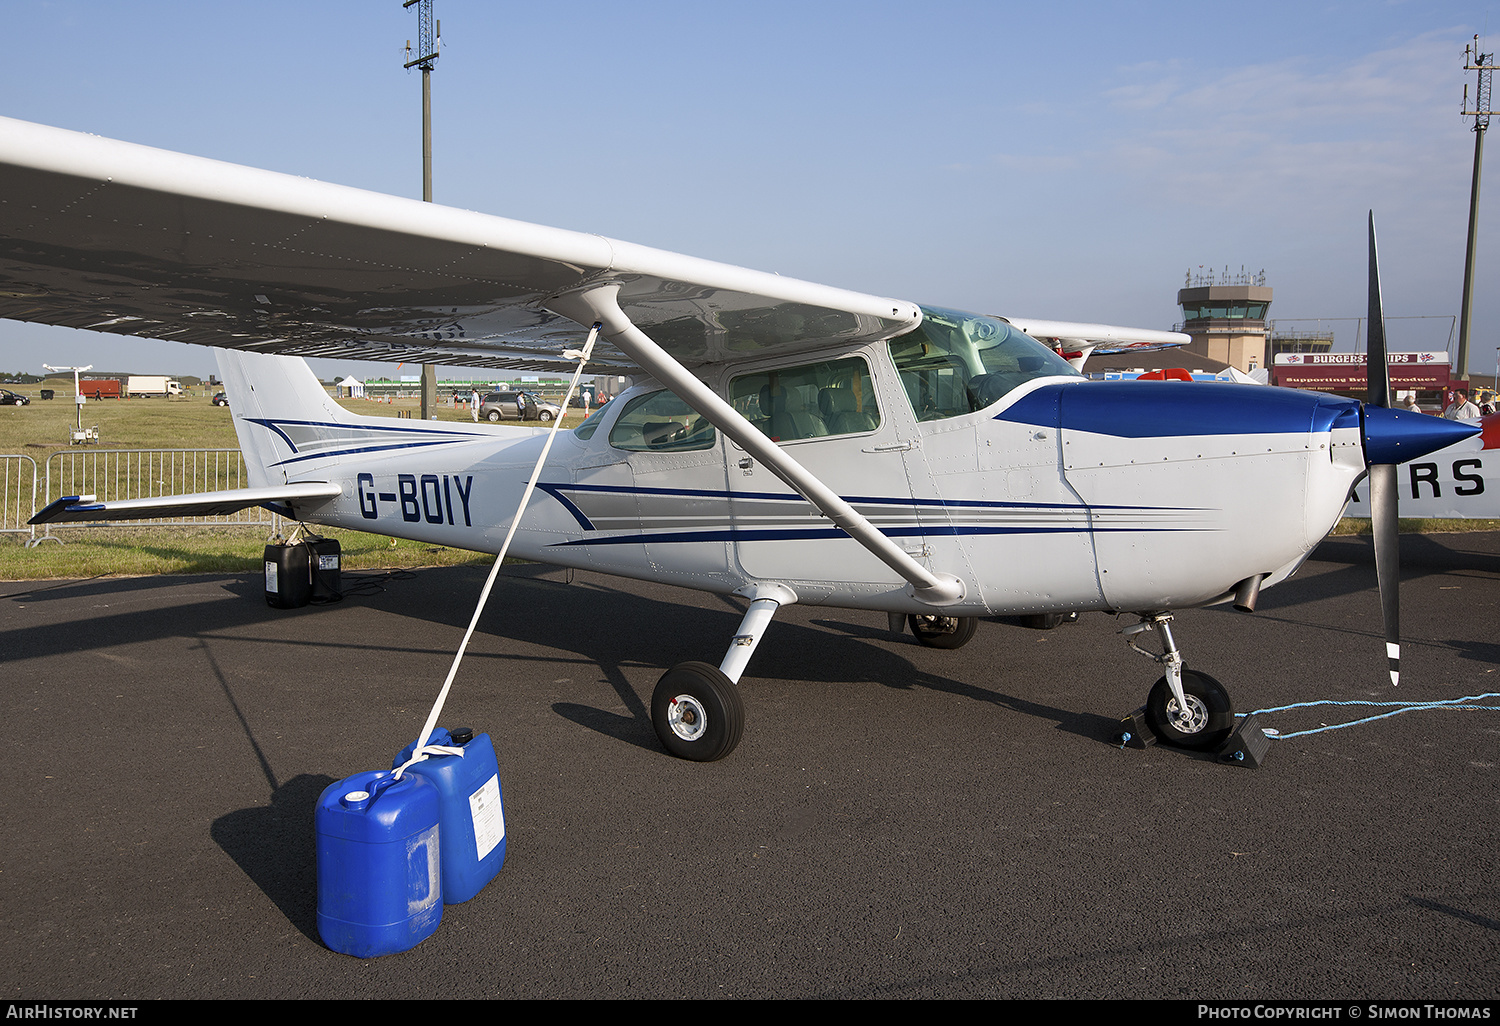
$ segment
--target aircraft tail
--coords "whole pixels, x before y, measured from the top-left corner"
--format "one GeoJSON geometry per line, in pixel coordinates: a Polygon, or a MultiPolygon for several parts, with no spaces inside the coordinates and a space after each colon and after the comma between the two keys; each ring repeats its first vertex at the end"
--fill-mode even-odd
{"type": "MultiPolygon", "coordinates": [[[[504,436],[493,428],[447,422],[443,424],[352,414],[333,400],[302,358],[217,348],[216,355],[252,487],[277,487],[291,483],[326,480],[336,465],[418,451],[432,451],[457,444],[500,441],[504,436]]],[[[535,434],[534,430],[517,431],[515,441],[535,434]]]]}
{"type": "Polygon", "coordinates": [[[338,424],[358,420],[335,403],[303,359],[236,350],[214,349],[251,485],[261,487],[284,484],[288,478],[285,464],[288,446],[284,438],[278,439],[278,426],[285,424],[338,424]]]}

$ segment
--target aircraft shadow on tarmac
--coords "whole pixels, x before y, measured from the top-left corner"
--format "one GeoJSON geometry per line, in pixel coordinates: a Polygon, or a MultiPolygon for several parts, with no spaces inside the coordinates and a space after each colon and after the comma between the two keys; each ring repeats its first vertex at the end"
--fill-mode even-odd
{"type": "MultiPolygon", "coordinates": [[[[1436,535],[1404,534],[1400,536],[1400,553],[1403,570],[1414,576],[1436,573],[1469,570],[1500,575],[1500,553],[1479,550],[1464,543],[1469,535],[1461,533],[1436,535]]],[[[1339,536],[1326,538],[1315,550],[1311,559],[1323,562],[1365,565],[1371,567],[1373,580],[1374,552],[1370,536],[1339,536]]]]}
{"type": "MultiPolygon", "coordinates": [[[[548,580],[510,582],[510,596],[501,599],[498,589],[480,628],[492,635],[569,652],[598,667],[628,712],[627,716],[578,703],[554,703],[554,712],[582,726],[646,750],[660,750],[645,704],[623,672],[631,665],[664,669],[687,658],[715,662],[738,627],[745,605],[724,596],[700,596],[708,605],[666,602],[619,590],[592,579],[587,583],[566,584],[548,580]]],[[[927,671],[885,645],[902,642],[886,630],[833,621],[815,621],[811,627],[780,619],[772,625],[746,673],[750,678],[887,687],[901,689],[925,688],[988,703],[1055,722],[1061,730],[1098,740],[1108,739],[1119,727],[1116,721],[1043,705],[927,671]]],[[[903,643],[919,649],[909,634],[903,643]]],[[[683,592],[684,598],[699,599],[699,595],[683,592]]]]}
{"type": "MultiPolygon", "coordinates": [[[[1308,564],[1328,564],[1338,568],[1314,573],[1306,565],[1290,579],[1263,593],[1258,604],[1258,612],[1284,609],[1364,591],[1371,592],[1372,609],[1379,610],[1373,546],[1368,536],[1342,536],[1323,540],[1309,558],[1308,564]]],[[[1400,542],[1402,581],[1414,581],[1436,574],[1463,572],[1500,575],[1500,555],[1464,548],[1461,535],[1441,536],[1403,535],[1400,542]]]]}
{"type": "MultiPolygon", "coordinates": [[[[1254,614],[1336,631],[1354,631],[1371,639],[1374,645],[1380,637],[1379,602],[1372,545],[1368,536],[1349,536],[1326,539],[1313,553],[1307,566],[1287,581],[1263,593],[1254,614]],[[1370,617],[1367,625],[1355,628],[1311,621],[1305,606],[1360,593],[1368,593],[1370,617]]],[[[1437,536],[1401,535],[1401,557],[1403,589],[1434,575],[1458,581],[1466,577],[1500,578],[1500,554],[1466,545],[1464,533],[1437,536]]],[[[1462,637],[1408,636],[1405,643],[1439,645],[1450,650],[1456,658],[1500,665],[1500,643],[1462,637]]],[[[1232,617],[1243,616],[1226,603],[1208,609],[1232,617]]]]}
{"type": "Polygon", "coordinates": [[[264,604],[261,578],[214,578],[225,600],[216,602],[190,597],[168,610],[154,603],[137,601],[145,594],[183,587],[184,583],[205,579],[174,576],[58,582],[48,582],[26,590],[21,584],[3,598],[11,608],[68,600],[97,599],[85,619],[39,628],[30,624],[0,631],[0,651],[5,651],[10,659],[37,658],[166,638],[200,635],[261,622],[274,624],[278,613],[264,604]],[[127,599],[137,600],[122,612],[109,612],[116,600],[124,607],[127,599]],[[68,629],[86,623],[87,630],[68,629]]]}
{"type": "MultiPolygon", "coordinates": [[[[339,613],[338,606],[364,605],[454,629],[451,645],[430,629],[408,634],[425,641],[390,645],[404,652],[428,650],[444,664],[472,613],[484,570],[473,566],[429,569],[406,581],[387,574],[344,574],[345,592],[388,580],[383,593],[359,594],[327,607],[279,610],[265,606],[260,576],[213,578],[157,577],[74,582],[12,592],[6,600],[20,605],[65,599],[97,599],[84,633],[58,625],[0,630],[0,645],[15,658],[34,658],[176,637],[212,638],[230,633],[242,641],[371,649],[370,645],[341,640],[342,632],[309,639],[288,627],[305,617],[339,613]],[[147,600],[116,614],[107,607],[194,580],[209,584],[214,600],[188,596],[168,609],[147,600]]],[[[629,715],[571,703],[554,704],[557,714],[610,737],[651,750],[659,748],[646,705],[624,671],[630,667],[663,668],[688,658],[716,662],[737,628],[744,608],[740,599],[659,588],[669,601],[612,586],[605,576],[582,573],[570,584],[558,568],[534,564],[506,566],[480,623],[480,632],[524,645],[559,650],[598,667],[629,715]]],[[[1116,722],[1048,706],[925,670],[888,646],[893,643],[923,652],[909,634],[897,638],[884,629],[839,621],[817,621],[824,630],[783,619],[776,621],[750,668],[751,677],[900,688],[928,688],[1051,720],[1062,730],[1095,739],[1108,738],[1116,722]]],[[[470,652],[470,660],[533,660],[547,656],[470,652]]]]}

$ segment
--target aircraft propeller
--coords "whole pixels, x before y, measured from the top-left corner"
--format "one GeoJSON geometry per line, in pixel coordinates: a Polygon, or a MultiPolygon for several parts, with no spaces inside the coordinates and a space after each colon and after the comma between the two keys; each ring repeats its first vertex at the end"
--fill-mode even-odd
{"type": "Polygon", "coordinates": [[[1400,654],[1399,605],[1399,554],[1397,465],[1473,435],[1478,428],[1392,407],[1373,212],[1369,215],[1369,247],[1367,397],[1361,411],[1365,456],[1369,471],[1371,512],[1378,588],[1380,592],[1389,672],[1393,686],[1399,684],[1400,654]]]}
{"type": "MultiPolygon", "coordinates": [[[[1399,497],[1396,481],[1396,463],[1374,463],[1367,444],[1366,453],[1370,460],[1370,495],[1378,588],[1381,600],[1388,665],[1393,687],[1399,683],[1400,642],[1399,621],[1399,497]]],[[[1367,389],[1366,405],[1389,409],[1391,396],[1374,221],[1372,210],[1369,215],[1368,324],[1367,389]]],[[[1369,437],[1370,423],[1366,416],[1365,435],[1369,437]]]]}

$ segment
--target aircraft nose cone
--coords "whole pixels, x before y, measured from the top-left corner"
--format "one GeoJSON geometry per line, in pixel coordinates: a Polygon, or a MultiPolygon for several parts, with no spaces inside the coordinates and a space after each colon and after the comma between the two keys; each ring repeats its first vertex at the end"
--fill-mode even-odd
{"type": "Polygon", "coordinates": [[[1362,407],[1364,448],[1367,463],[1371,465],[1402,463],[1441,449],[1480,432],[1478,423],[1451,421],[1425,414],[1368,405],[1362,407]]]}

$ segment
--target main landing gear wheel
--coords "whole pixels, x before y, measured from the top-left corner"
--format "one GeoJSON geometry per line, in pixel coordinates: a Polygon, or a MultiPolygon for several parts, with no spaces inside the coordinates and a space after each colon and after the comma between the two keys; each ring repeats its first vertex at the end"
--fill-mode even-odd
{"type": "Polygon", "coordinates": [[[656,733],[668,752],[683,759],[706,762],[721,759],[731,753],[740,741],[743,731],[744,709],[737,686],[717,667],[701,662],[685,662],[671,667],[659,681],[653,693],[651,715],[656,733]]]}
{"type": "Polygon", "coordinates": [[[1050,613],[1028,614],[1020,616],[1020,622],[1023,627],[1036,630],[1053,630],[1065,622],[1075,622],[1079,615],[1075,613],[1050,613]]]}
{"type": "Polygon", "coordinates": [[[1201,750],[1216,749],[1232,732],[1234,718],[1232,706],[1227,692],[1219,682],[1206,674],[1182,670],[1182,682],[1188,708],[1182,709],[1173,695],[1166,677],[1159,679],[1150,691],[1146,706],[1146,722],[1161,740],[1183,747],[1201,750]]]}
{"type": "Polygon", "coordinates": [[[943,649],[958,649],[971,640],[976,630],[978,617],[953,617],[937,615],[913,614],[908,616],[908,625],[919,642],[928,647],[943,649]]]}

